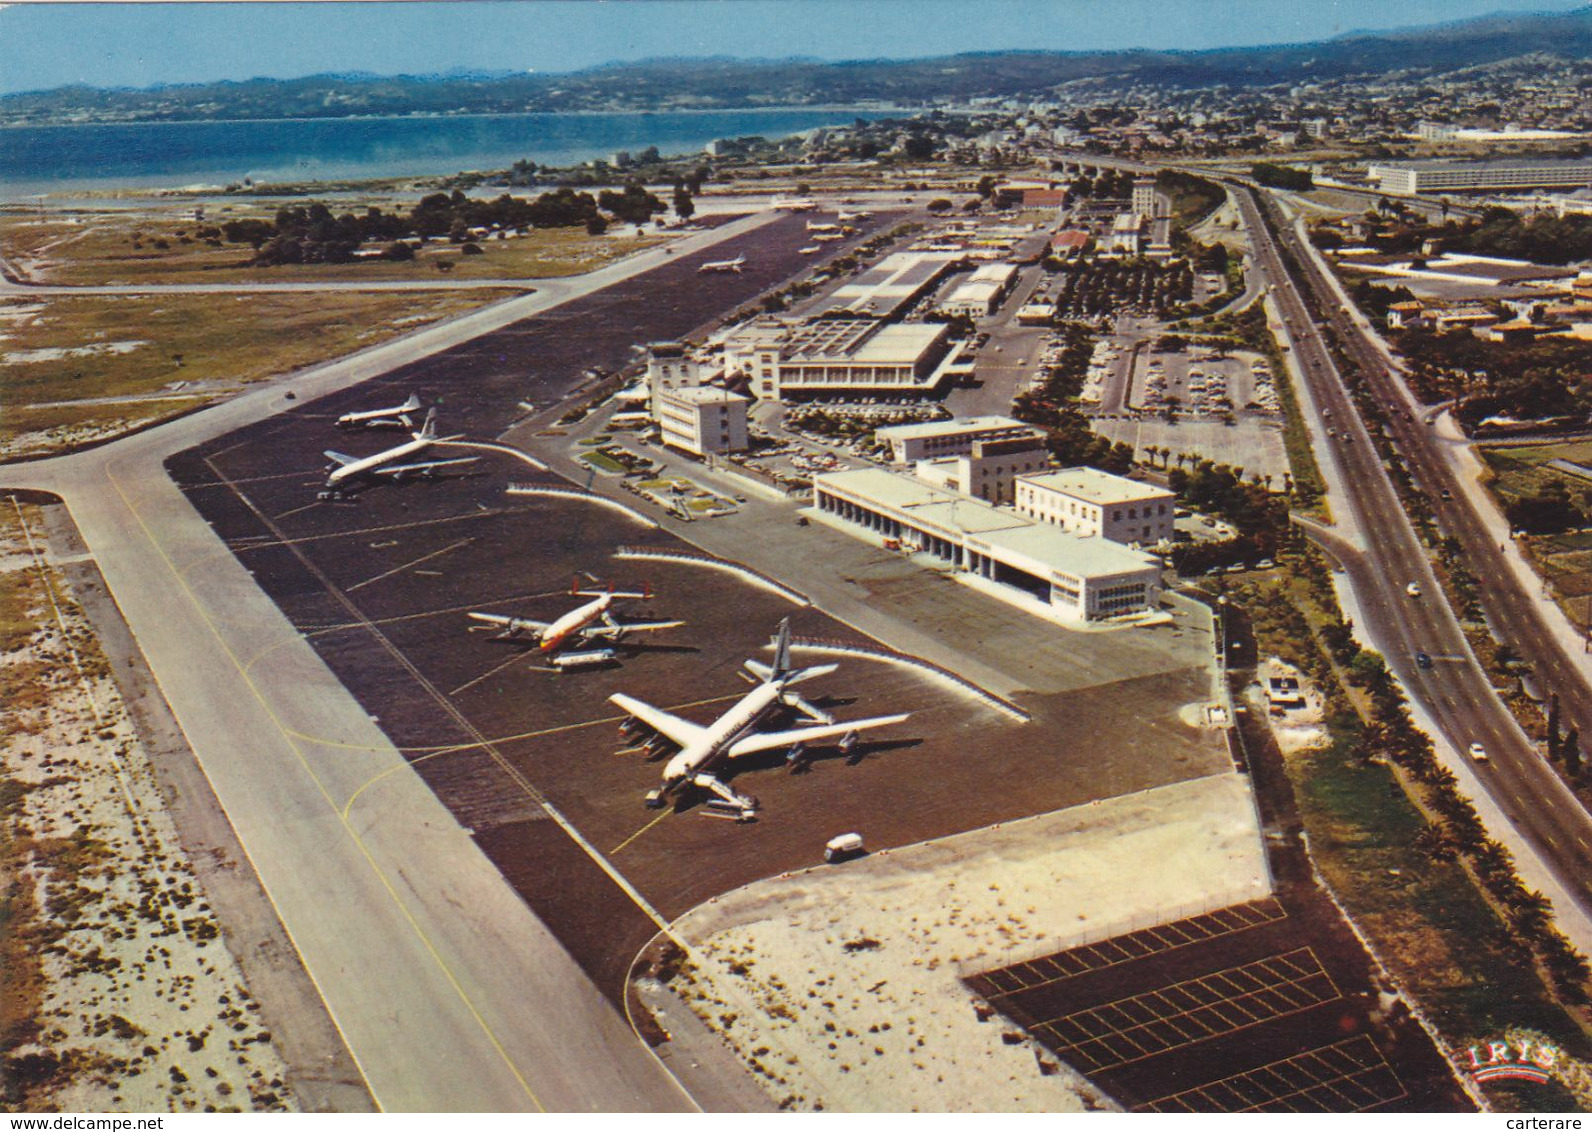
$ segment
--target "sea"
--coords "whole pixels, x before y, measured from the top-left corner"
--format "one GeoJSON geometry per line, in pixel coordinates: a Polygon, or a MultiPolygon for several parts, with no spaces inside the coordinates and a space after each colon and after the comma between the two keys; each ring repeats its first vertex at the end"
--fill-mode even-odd
{"type": "Polygon", "coordinates": [[[519,159],[558,167],[656,146],[664,156],[696,153],[714,139],[759,135],[775,139],[819,127],[890,116],[900,111],[840,107],[638,113],[561,113],[74,125],[0,128],[0,199],[17,200],[42,194],[108,189],[223,186],[251,179],[257,183],[347,180],[449,174],[467,170],[505,169],[519,159]]]}

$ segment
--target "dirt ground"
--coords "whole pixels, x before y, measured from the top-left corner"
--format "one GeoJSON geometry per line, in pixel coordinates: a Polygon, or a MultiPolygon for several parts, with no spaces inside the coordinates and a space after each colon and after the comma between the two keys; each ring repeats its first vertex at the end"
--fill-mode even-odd
{"type": "Polygon", "coordinates": [[[221,926],[166,810],[155,775],[106,661],[72,592],[46,556],[39,509],[0,499],[0,558],[9,633],[1,678],[9,690],[0,718],[0,785],[5,797],[7,918],[8,996],[25,980],[23,949],[36,957],[37,998],[9,1020],[5,1036],[6,1102],[37,1111],[283,1111],[298,1108],[271,1033],[221,933],[221,926]]]}

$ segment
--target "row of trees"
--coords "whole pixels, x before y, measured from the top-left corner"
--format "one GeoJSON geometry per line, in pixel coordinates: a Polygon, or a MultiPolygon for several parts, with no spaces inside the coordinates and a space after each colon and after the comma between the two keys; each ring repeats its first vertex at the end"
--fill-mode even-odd
{"type": "MultiPolygon", "coordinates": [[[[644,224],[669,207],[638,183],[631,183],[621,191],[603,190],[597,197],[565,187],[528,199],[503,194],[494,199],[472,199],[460,191],[431,194],[421,199],[407,215],[370,206],[363,213],[347,212],[335,216],[322,202],[281,207],[272,220],[229,219],[219,231],[229,242],[250,244],[255,250],[255,264],[342,262],[352,261],[354,251],[368,241],[392,241],[387,252],[396,259],[404,256],[395,242],[412,236],[424,239],[444,238],[466,244],[473,229],[517,230],[582,226],[595,235],[607,229],[609,215],[625,223],[644,224]]],[[[673,208],[684,218],[695,212],[688,187],[683,184],[676,188],[673,208]]]]}

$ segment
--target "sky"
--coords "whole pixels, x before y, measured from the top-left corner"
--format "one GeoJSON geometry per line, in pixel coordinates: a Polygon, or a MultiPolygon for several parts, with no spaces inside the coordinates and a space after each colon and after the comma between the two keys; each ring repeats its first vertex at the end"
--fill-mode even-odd
{"type": "Polygon", "coordinates": [[[331,3],[19,3],[0,7],[0,92],[46,89],[71,83],[133,87],[265,76],[283,78],[333,71],[429,74],[457,69],[567,71],[609,62],[668,56],[811,57],[823,59],[906,58],[1003,49],[1089,50],[1139,47],[1186,50],[1317,40],[1347,31],[1415,26],[1504,11],[1564,11],[1588,0],[1177,0],[529,0],[331,3]]]}

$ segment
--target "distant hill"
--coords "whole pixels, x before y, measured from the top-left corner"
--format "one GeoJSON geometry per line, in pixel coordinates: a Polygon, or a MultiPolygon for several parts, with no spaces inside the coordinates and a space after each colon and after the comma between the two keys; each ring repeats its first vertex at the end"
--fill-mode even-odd
{"type": "Polygon", "coordinates": [[[1404,72],[1444,73],[1544,52],[1572,61],[1592,58],[1592,6],[1564,13],[1499,15],[1397,32],[1353,33],[1314,43],[1194,52],[1139,51],[978,53],[917,60],[859,60],[835,63],[807,60],[664,59],[609,65],[563,74],[454,72],[426,76],[318,75],[288,80],[258,79],[130,90],[79,86],[0,96],[0,123],[197,120],[595,110],[705,109],[884,102],[910,106],[943,100],[1040,95],[1064,83],[1086,78],[1192,87],[1222,83],[1243,86],[1404,72]]]}

